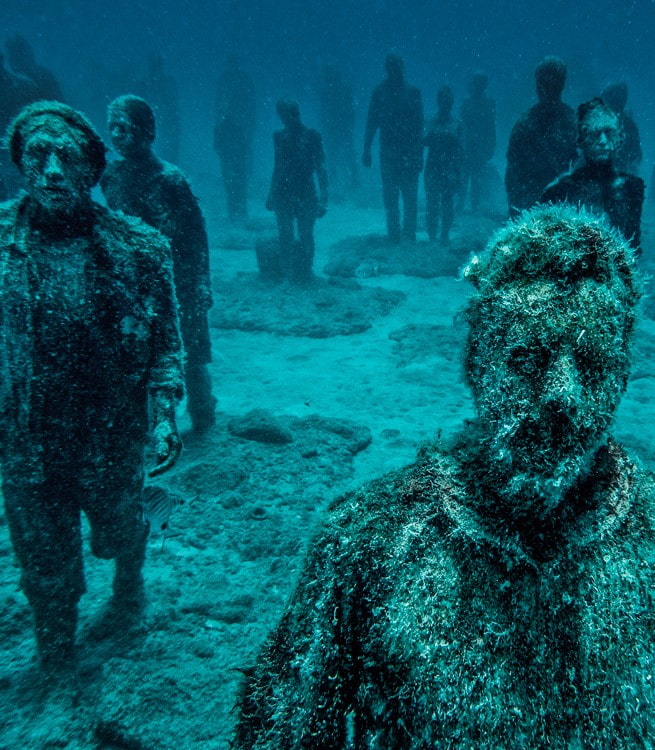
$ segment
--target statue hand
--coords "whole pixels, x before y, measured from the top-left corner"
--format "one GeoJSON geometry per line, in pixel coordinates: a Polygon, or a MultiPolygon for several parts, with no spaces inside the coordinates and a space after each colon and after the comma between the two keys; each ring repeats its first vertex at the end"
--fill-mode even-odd
{"type": "Polygon", "coordinates": [[[172,467],[178,459],[182,449],[182,443],[178,433],[174,418],[165,418],[158,422],[154,427],[152,433],[153,438],[156,466],[148,472],[148,477],[153,477],[163,473],[172,467]]]}

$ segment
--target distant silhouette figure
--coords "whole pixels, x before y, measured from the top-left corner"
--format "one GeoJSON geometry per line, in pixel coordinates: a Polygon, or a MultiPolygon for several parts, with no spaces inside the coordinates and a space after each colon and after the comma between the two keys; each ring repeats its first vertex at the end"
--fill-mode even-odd
{"type": "Polygon", "coordinates": [[[424,142],[428,149],[424,177],[426,196],[426,228],[431,241],[435,241],[439,218],[441,218],[441,242],[447,245],[454,216],[454,197],[461,184],[463,156],[463,146],[462,123],[451,115],[455,97],[450,86],[442,86],[437,94],[438,114],[429,122],[424,142]]]}
{"type": "Polygon", "coordinates": [[[355,104],[352,89],[346,85],[339,70],[334,65],[327,65],[325,70],[319,94],[321,131],[324,137],[330,183],[334,186],[355,188],[358,184],[357,167],[354,148],[355,104]]]}
{"type": "Polygon", "coordinates": [[[461,194],[461,207],[463,209],[470,183],[471,208],[474,213],[480,212],[481,203],[485,190],[485,168],[493,157],[496,145],[496,130],[495,101],[486,95],[488,76],[482,72],[476,72],[469,83],[469,96],[463,101],[460,115],[463,127],[464,147],[464,176],[461,194]]]}
{"type": "Polygon", "coordinates": [[[26,76],[32,80],[37,88],[37,94],[35,100],[63,101],[63,94],[60,86],[54,74],[45,67],[37,63],[34,52],[29,42],[23,36],[15,35],[6,40],[7,57],[12,70],[16,73],[26,76]]]}
{"type": "Polygon", "coordinates": [[[520,116],[511,132],[507,154],[507,167],[505,179],[510,216],[537,203],[547,185],[558,176],[567,170],[577,157],[576,142],[577,135],[574,110],[561,101],[567,73],[565,63],[557,57],[546,57],[538,65],[535,71],[536,88],[539,102],[520,116]]]}
{"type": "Polygon", "coordinates": [[[614,157],[614,164],[617,170],[633,174],[638,172],[643,157],[639,130],[631,113],[625,110],[628,97],[628,88],[626,82],[617,82],[604,87],[600,97],[618,116],[620,125],[623,132],[623,138],[614,157]]]}
{"type": "Polygon", "coordinates": [[[217,120],[214,132],[214,146],[220,160],[222,176],[227,200],[228,216],[232,222],[247,218],[247,209],[248,177],[252,168],[252,146],[254,134],[256,113],[256,103],[254,83],[250,75],[240,67],[238,58],[234,55],[228,57],[217,86],[216,109],[217,120]]]}
{"type": "Polygon", "coordinates": [[[314,251],[313,229],[316,218],[326,214],[328,199],[328,181],[321,136],[317,131],[304,126],[301,122],[298,104],[290,100],[280,100],[277,104],[277,111],[285,128],[274,132],[274,167],[266,207],[275,212],[278,225],[280,254],[288,260],[291,278],[301,281],[311,278],[314,251]],[[294,222],[297,222],[299,242],[294,244],[294,222]],[[318,182],[319,192],[316,191],[315,176],[318,182]]]}
{"type": "Polygon", "coordinates": [[[388,238],[391,243],[398,244],[402,238],[414,242],[416,234],[418,177],[422,167],[423,105],[419,89],[406,83],[404,77],[404,63],[402,58],[395,54],[389,54],[385,62],[387,78],[374,89],[369,105],[362,161],[365,167],[370,167],[372,163],[371,147],[376,132],[380,130],[380,164],[384,204],[386,213],[388,238]],[[401,235],[399,203],[402,194],[404,215],[401,235]]]}
{"type": "Polygon", "coordinates": [[[644,197],[644,183],[642,178],[616,170],[615,154],[620,152],[622,135],[619,116],[600,97],[579,105],[577,116],[578,122],[578,141],[583,159],[582,163],[571,172],[563,175],[548,187],[543,195],[543,202],[566,202],[576,205],[582,205],[594,212],[606,216],[611,225],[620,230],[636,251],[640,251],[640,229],[642,208],[644,197]]]}

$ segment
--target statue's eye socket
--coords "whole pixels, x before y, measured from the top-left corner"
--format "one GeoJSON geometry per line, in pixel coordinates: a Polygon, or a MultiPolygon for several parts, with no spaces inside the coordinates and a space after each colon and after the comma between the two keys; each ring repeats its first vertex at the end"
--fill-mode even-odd
{"type": "Polygon", "coordinates": [[[511,352],[509,358],[509,365],[516,373],[531,376],[536,376],[542,374],[545,370],[551,357],[551,353],[549,349],[540,345],[532,347],[523,346],[515,347],[511,352]]]}

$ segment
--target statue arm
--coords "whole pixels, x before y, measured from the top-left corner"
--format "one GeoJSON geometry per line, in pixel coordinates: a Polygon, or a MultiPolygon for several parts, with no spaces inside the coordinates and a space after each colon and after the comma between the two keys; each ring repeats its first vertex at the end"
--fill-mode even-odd
{"type": "Polygon", "coordinates": [[[145,280],[151,307],[152,350],[148,381],[148,388],[151,402],[152,430],[156,465],[150,472],[150,477],[162,473],[172,466],[179,456],[182,447],[176,425],[175,408],[183,393],[183,352],[177,311],[178,307],[174,286],[171,254],[168,245],[162,242],[158,248],[153,241],[149,254],[143,254],[147,259],[145,280]]]}

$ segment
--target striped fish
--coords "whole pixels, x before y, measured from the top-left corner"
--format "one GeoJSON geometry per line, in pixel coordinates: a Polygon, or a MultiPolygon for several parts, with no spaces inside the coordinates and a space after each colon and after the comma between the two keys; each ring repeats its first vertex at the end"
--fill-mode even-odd
{"type": "Polygon", "coordinates": [[[155,485],[146,485],[143,490],[142,499],[142,519],[144,523],[148,523],[151,532],[155,532],[166,531],[171,514],[176,507],[184,502],[182,499],[170,493],[162,487],[155,485]]]}

